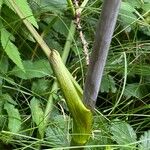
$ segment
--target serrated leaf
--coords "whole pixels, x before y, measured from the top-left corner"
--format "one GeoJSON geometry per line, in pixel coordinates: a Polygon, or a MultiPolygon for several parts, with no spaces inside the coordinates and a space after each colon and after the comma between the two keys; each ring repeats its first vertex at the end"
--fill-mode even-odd
{"type": "Polygon", "coordinates": [[[127,99],[132,98],[130,97],[135,97],[139,99],[141,99],[149,93],[147,90],[147,86],[146,88],[145,85],[139,85],[139,83],[134,83],[132,84],[127,84],[127,85],[124,92],[124,97],[125,95],[127,99]]]}
{"type": "Polygon", "coordinates": [[[7,102],[4,104],[4,108],[7,112],[8,116],[8,128],[11,132],[16,133],[18,133],[20,131],[21,127],[21,119],[18,109],[15,108],[14,105],[11,104],[7,102]]]}
{"type": "Polygon", "coordinates": [[[46,130],[46,135],[48,142],[50,142],[54,148],[55,147],[62,146],[62,147],[67,146],[69,146],[69,138],[68,140],[66,135],[69,135],[69,131],[67,121],[68,121],[66,117],[66,119],[63,118],[65,117],[61,115],[57,115],[54,119],[52,124],[50,124],[48,128],[46,130]]]}
{"type": "Polygon", "coordinates": [[[63,35],[66,37],[68,32],[67,26],[70,24],[69,20],[65,18],[63,18],[63,21],[59,19],[57,20],[53,26],[54,30],[63,35]]]}
{"type": "Polygon", "coordinates": [[[26,79],[39,78],[51,75],[52,72],[50,66],[49,61],[44,59],[40,59],[40,60],[33,62],[29,60],[25,61],[23,61],[23,64],[25,72],[24,72],[19,68],[16,66],[12,69],[11,74],[12,75],[16,76],[22,79],[26,79]]]}
{"type": "Polygon", "coordinates": [[[144,133],[145,134],[141,136],[140,139],[139,150],[150,150],[150,129],[149,131],[145,131],[144,133]]]}
{"type": "Polygon", "coordinates": [[[107,75],[103,76],[103,77],[100,90],[102,91],[100,92],[107,92],[107,93],[111,91],[113,93],[115,93],[117,89],[115,85],[115,82],[112,76],[108,75],[107,75]]]}
{"type": "MultiPolygon", "coordinates": [[[[136,9],[130,5],[130,4],[126,2],[122,2],[120,12],[120,17],[121,21],[120,21],[123,26],[125,27],[130,25],[133,29],[134,27],[133,21],[134,22],[136,22],[137,18],[137,17],[134,12],[136,12],[136,9]]],[[[128,28],[127,30],[129,30],[128,28]]]]}
{"type": "Polygon", "coordinates": [[[18,105],[17,104],[8,93],[6,94],[2,94],[0,98],[2,100],[5,102],[8,102],[14,105],[18,105]]]}
{"type": "Polygon", "coordinates": [[[140,8],[142,3],[141,1],[137,0],[131,0],[133,1],[129,0],[126,0],[125,3],[127,3],[134,8],[140,8]]]}
{"type": "Polygon", "coordinates": [[[20,55],[20,54],[17,47],[11,42],[10,38],[14,37],[13,36],[12,34],[8,32],[5,28],[2,28],[1,31],[1,43],[4,50],[10,59],[23,71],[24,71],[24,69],[20,55]]]}
{"type": "Polygon", "coordinates": [[[123,121],[118,120],[120,119],[114,119],[116,120],[112,121],[110,130],[113,136],[112,137],[118,144],[119,145],[123,145],[125,146],[120,146],[120,149],[123,150],[135,150],[136,148],[136,141],[137,143],[136,138],[137,140],[136,134],[131,126],[127,123],[123,121]]]}
{"type": "MultiPolygon", "coordinates": [[[[38,28],[38,25],[36,19],[35,19],[33,14],[31,8],[30,8],[28,3],[27,0],[20,0],[22,1],[18,0],[15,0],[15,2],[20,9],[23,13],[26,19],[37,28],[38,28]]],[[[8,7],[10,7],[14,12],[14,10],[11,5],[10,2],[6,1],[5,2],[8,7]]]]}
{"type": "Polygon", "coordinates": [[[41,9],[42,12],[52,11],[54,14],[54,12],[57,13],[62,13],[62,9],[63,11],[67,6],[67,1],[65,0],[41,0],[43,1],[39,0],[35,0],[36,4],[41,7],[42,11],[41,9]]]}
{"type": "Polygon", "coordinates": [[[31,101],[30,102],[31,110],[32,118],[36,125],[37,125],[40,136],[43,137],[44,135],[44,130],[45,126],[44,121],[44,113],[41,107],[40,101],[34,97],[33,97],[31,101]]]}
{"type": "Polygon", "coordinates": [[[44,95],[48,92],[50,87],[50,83],[49,80],[44,79],[40,79],[37,81],[33,82],[32,86],[32,90],[34,94],[35,93],[39,95],[44,95]]]}

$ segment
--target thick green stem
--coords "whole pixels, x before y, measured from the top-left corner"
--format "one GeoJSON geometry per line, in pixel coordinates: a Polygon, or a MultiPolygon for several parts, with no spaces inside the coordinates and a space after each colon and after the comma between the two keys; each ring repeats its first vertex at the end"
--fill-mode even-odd
{"type": "MultiPolygon", "coordinates": [[[[70,27],[68,35],[66,41],[63,52],[62,56],[62,60],[64,64],[66,63],[69,53],[73,39],[75,32],[75,26],[72,20],[70,27]]],[[[57,83],[55,80],[52,86],[52,89],[49,97],[48,100],[46,107],[45,114],[45,126],[47,126],[48,121],[50,114],[51,110],[52,112],[53,104],[53,96],[52,92],[57,92],[58,86],[57,87],[57,83]]]]}

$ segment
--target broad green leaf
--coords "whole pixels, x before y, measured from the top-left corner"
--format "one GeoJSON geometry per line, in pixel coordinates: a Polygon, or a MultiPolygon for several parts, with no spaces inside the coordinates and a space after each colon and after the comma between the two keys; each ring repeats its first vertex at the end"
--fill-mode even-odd
{"type": "MultiPolygon", "coordinates": [[[[30,8],[28,3],[27,0],[20,0],[22,1],[18,0],[13,1],[16,3],[25,16],[25,20],[26,19],[37,28],[38,28],[38,23],[37,25],[36,19],[35,19],[33,14],[31,8],[30,8]]],[[[5,2],[7,6],[9,6],[14,12],[14,10],[11,5],[9,1],[6,0],[5,2]]]]}
{"type": "Polygon", "coordinates": [[[11,38],[13,37],[11,33],[10,33],[4,28],[2,28],[1,31],[1,43],[4,50],[10,59],[23,71],[24,71],[24,69],[20,55],[20,54],[17,47],[11,42],[11,38]]]}
{"type": "Polygon", "coordinates": [[[68,29],[67,28],[70,23],[70,21],[68,19],[64,18],[63,17],[63,21],[59,19],[57,20],[53,26],[54,30],[63,35],[66,37],[68,33],[68,29]]]}
{"type": "Polygon", "coordinates": [[[142,4],[142,2],[138,0],[125,0],[125,3],[127,3],[134,8],[140,8],[142,4]]]}
{"type": "Polygon", "coordinates": [[[20,131],[21,127],[21,119],[18,109],[15,108],[14,105],[11,104],[7,102],[4,104],[4,108],[7,112],[8,116],[8,128],[11,132],[16,133],[18,133],[20,131]]]}
{"type": "Polygon", "coordinates": [[[121,5],[121,10],[124,10],[130,12],[135,12],[136,11],[134,7],[128,3],[126,2],[122,2],[121,5]]]}
{"type": "MultiPolygon", "coordinates": [[[[136,26],[132,23],[135,23],[137,19],[137,16],[135,15],[136,9],[130,5],[130,4],[126,2],[122,2],[121,8],[120,11],[120,16],[119,16],[121,20],[120,22],[123,26],[124,27],[131,25],[130,26],[129,28],[133,28],[136,26]]],[[[128,28],[127,30],[129,30],[128,28]]]]}
{"type": "Polygon", "coordinates": [[[52,122],[46,130],[46,138],[48,142],[50,142],[53,147],[58,147],[58,146],[60,147],[69,146],[69,141],[71,140],[69,140],[67,135],[69,135],[68,122],[67,116],[65,119],[64,116],[60,115],[58,115],[51,120],[52,122]]]}
{"type": "Polygon", "coordinates": [[[8,102],[14,105],[18,105],[17,104],[8,93],[6,94],[2,94],[0,97],[1,100],[5,102],[8,102]]]}
{"type": "MultiPolygon", "coordinates": [[[[96,148],[98,147],[94,148],[93,146],[92,150],[104,150],[106,146],[101,146],[101,145],[108,145],[112,143],[112,141],[108,135],[109,131],[109,124],[107,120],[101,115],[99,115],[101,114],[97,115],[94,117],[93,130],[92,135],[93,133],[93,138],[90,138],[87,144],[87,145],[91,146],[89,145],[100,145],[100,146],[101,147],[96,148]]],[[[109,148],[108,146],[107,148],[109,148]]]]}
{"type": "Polygon", "coordinates": [[[32,90],[34,94],[35,93],[39,95],[46,95],[44,94],[49,93],[50,89],[50,84],[49,80],[44,79],[40,79],[37,81],[33,82],[32,86],[32,90]]]}
{"type": "Polygon", "coordinates": [[[30,102],[31,110],[32,118],[36,125],[37,125],[40,136],[43,137],[44,135],[44,130],[45,126],[44,121],[44,113],[41,107],[40,101],[34,97],[33,97],[31,101],[30,102]]]}
{"type": "Polygon", "coordinates": [[[115,121],[112,121],[110,130],[113,136],[112,137],[118,144],[119,145],[123,145],[125,146],[120,146],[120,150],[136,150],[136,141],[137,143],[136,138],[137,140],[136,134],[131,126],[127,123],[123,121],[121,121],[117,119],[113,120],[115,121]]]}
{"type": "Polygon", "coordinates": [[[116,90],[115,82],[112,76],[108,75],[104,75],[102,81],[100,90],[102,91],[100,92],[108,92],[106,93],[110,92],[115,93],[117,89],[116,90]]]}
{"type": "Polygon", "coordinates": [[[47,76],[50,76],[52,72],[51,69],[50,65],[48,60],[42,59],[39,60],[34,62],[33,62],[29,60],[25,61],[23,61],[23,64],[25,72],[24,72],[19,68],[16,66],[14,67],[10,73],[10,74],[18,77],[22,79],[26,79],[39,78],[47,76]]]}
{"type": "Polygon", "coordinates": [[[139,99],[141,99],[149,93],[147,90],[147,87],[144,85],[139,85],[139,83],[135,83],[131,84],[127,84],[127,85],[124,92],[124,97],[125,95],[127,99],[132,98],[130,97],[135,97],[139,99]]]}
{"type": "Polygon", "coordinates": [[[43,12],[52,11],[54,14],[54,12],[57,13],[62,13],[62,9],[63,10],[67,8],[67,1],[65,0],[34,0],[37,5],[40,6],[41,11],[43,12]]]}
{"type": "Polygon", "coordinates": [[[143,133],[145,134],[140,137],[140,141],[138,142],[140,142],[139,146],[139,150],[150,150],[150,130],[146,131],[143,133]]]}

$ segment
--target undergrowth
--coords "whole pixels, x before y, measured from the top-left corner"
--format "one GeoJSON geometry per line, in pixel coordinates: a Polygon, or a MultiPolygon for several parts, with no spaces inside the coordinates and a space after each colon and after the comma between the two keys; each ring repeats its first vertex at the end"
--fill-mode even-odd
{"type": "MultiPolygon", "coordinates": [[[[64,99],[48,62],[40,48],[10,5],[8,0],[0,2],[1,13],[0,18],[0,35],[1,39],[0,52],[0,126],[1,130],[0,135],[0,149],[14,149],[18,150],[43,149],[70,149],[69,145],[71,137],[72,120],[64,99]],[[46,127],[43,119],[47,118],[46,127]]],[[[150,2],[147,0],[123,0],[114,35],[112,41],[98,98],[94,115],[94,123],[91,137],[85,148],[94,150],[111,150],[115,149],[120,150],[150,150],[150,106],[149,101],[150,97],[149,93],[150,89],[150,65],[149,53],[150,47],[150,2]]],[[[49,1],[45,0],[41,1],[35,0],[24,0],[18,3],[36,29],[44,39],[50,48],[55,49],[62,55],[68,69],[83,88],[87,67],[85,61],[85,57],[78,29],[75,31],[74,21],[74,17],[71,12],[66,0],[57,1],[53,0],[49,1]]],[[[82,31],[88,44],[89,53],[92,51],[95,29],[101,9],[102,2],[89,0],[82,12],[81,17],[82,31]]]]}

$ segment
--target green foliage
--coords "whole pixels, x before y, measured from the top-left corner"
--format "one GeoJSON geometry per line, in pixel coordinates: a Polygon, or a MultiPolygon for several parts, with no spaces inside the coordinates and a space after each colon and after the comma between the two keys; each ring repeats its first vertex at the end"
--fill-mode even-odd
{"type": "Polygon", "coordinates": [[[24,70],[26,71],[23,71],[16,66],[12,69],[11,74],[12,75],[13,75],[22,79],[26,79],[39,78],[51,75],[52,72],[48,61],[44,59],[40,59],[42,60],[38,60],[34,62],[33,62],[29,60],[25,61],[22,62],[24,67],[24,70]]]}
{"type": "Polygon", "coordinates": [[[139,150],[149,150],[150,146],[150,130],[146,131],[143,133],[145,134],[140,137],[140,141],[138,142],[140,142],[139,146],[139,150]]]}
{"type": "Polygon", "coordinates": [[[41,107],[40,101],[34,97],[33,97],[30,103],[31,109],[31,111],[33,122],[35,122],[36,126],[37,125],[40,136],[43,137],[44,135],[44,127],[45,129],[44,120],[44,113],[41,107]]]}
{"type": "MultiPolygon", "coordinates": [[[[1,13],[0,22],[0,105],[0,149],[7,149],[6,145],[18,149],[38,149],[41,145],[41,149],[67,149],[71,140],[73,120],[70,119],[70,112],[67,107],[63,97],[62,93],[56,85],[53,73],[48,62],[33,38],[15,12],[10,5],[9,1],[0,0],[0,9],[1,13]],[[47,100],[51,107],[45,114],[47,107],[47,100]]],[[[150,112],[149,107],[150,73],[149,60],[150,41],[149,39],[150,31],[149,27],[150,23],[150,0],[123,0],[117,24],[109,54],[97,103],[97,108],[101,113],[94,113],[94,118],[92,134],[86,146],[85,150],[110,150],[114,149],[121,150],[149,150],[150,145],[149,116],[150,112]],[[111,114],[110,112],[122,93],[123,93],[115,110],[111,114]],[[125,59],[122,53],[126,53],[127,68],[124,67],[125,59]],[[126,75],[127,77],[126,83],[123,82],[126,75]],[[127,75],[123,72],[127,69],[127,75]]],[[[70,29],[71,39],[67,37],[71,21],[74,22],[74,17],[72,14],[71,5],[67,4],[68,0],[27,0],[16,0],[17,5],[21,8],[26,17],[43,37],[46,42],[51,49],[56,49],[61,55],[66,47],[65,42],[70,42],[69,47],[67,44],[67,49],[71,50],[67,59],[67,67],[79,84],[83,87],[87,68],[84,57],[82,44],[77,29],[74,35],[70,29]]],[[[89,45],[89,52],[92,50],[96,24],[98,20],[102,2],[89,0],[81,15],[81,24],[83,33],[89,45]]],[[[77,91],[78,96],[82,99],[82,89],[78,89],[79,85],[71,78],[70,80],[77,91]]],[[[65,74],[61,73],[61,77],[65,74]]],[[[66,92],[70,93],[70,89],[66,92]]],[[[65,85],[63,87],[65,92],[65,85]]],[[[81,123],[83,125],[84,119],[81,123]]]]}
{"type": "MultiPolygon", "coordinates": [[[[28,4],[27,0],[21,0],[23,1],[17,0],[15,1],[16,5],[18,5],[21,10],[25,15],[25,16],[29,22],[33,24],[37,29],[38,27],[38,25],[36,20],[33,15],[32,11],[28,4]]],[[[15,11],[11,5],[9,1],[6,0],[5,3],[6,5],[10,7],[13,11],[15,11]]]]}
{"type": "Polygon", "coordinates": [[[130,125],[126,123],[116,119],[117,120],[112,121],[110,130],[113,136],[112,137],[118,144],[119,145],[123,145],[119,147],[121,148],[119,149],[124,150],[135,150],[136,148],[136,141],[137,143],[136,138],[137,140],[136,134],[133,129],[130,125]]]}
{"type": "MultiPolygon", "coordinates": [[[[0,25],[1,29],[1,43],[4,50],[12,61],[22,70],[24,71],[24,69],[20,56],[20,54],[17,47],[12,43],[13,39],[13,35],[10,33],[4,28],[2,27],[4,26],[0,25]]],[[[0,23],[1,25],[1,21],[0,23]]]]}
{"type": "Polygon", "coordinates": [[[139,85],[138,83],[135,83],[131,84],[127,84],[124,94],[126,97],[127,98],[135,97],[139,99],[142,99],[144,96],[148,94],[148,92],[145,85],[139,85]]]}
{"type": "Polygon", "coordinates": [[[107,92],[107,93],[111,91],[113,93],[115,93],[117,89],[115,85],[115,82],[112,76],[108,75],[104,75],[103,78],[101,85],[101,90],[100,88],[101,92],[107,92]]]}
{"type": "Polygon", "coordinates": [[[70,118],[64,118],[64,116],[60,115],[55,116],[52,120],[52,124],[51,122],[50,124],[46,130],[46,138],[48,142],[50,142],[53,147],[58,147],[58,146],[60,147],[69,146],[70,138],[69,131],[68,126],[69,128],[68,119],[70,118]]]}
{"type": "Polygon", "coordinates": [[[56,0],[50,0],[52,1],[46,0],[41,0],[43,1],[39,0],[34,0],[35,4],[35,6],[38,10],[39,11],[40,10],[42,14],[42,12],[46,12],[50,11],[56,13],[62,13],[62,12],[65,8],[66,10],[67,4],[66,0],[60,0],[62,1],[56,0]]]}
{"type": "Polygon", "coordinates": [[[15,108],[15,106],[7,102],[4,104],[4,108],[7,112],[8,116],[8,128],[11,132],[16,133],[18,133],[20,131],[21,127],[21,119],[20,114],[17,108],[15,108]]]}

